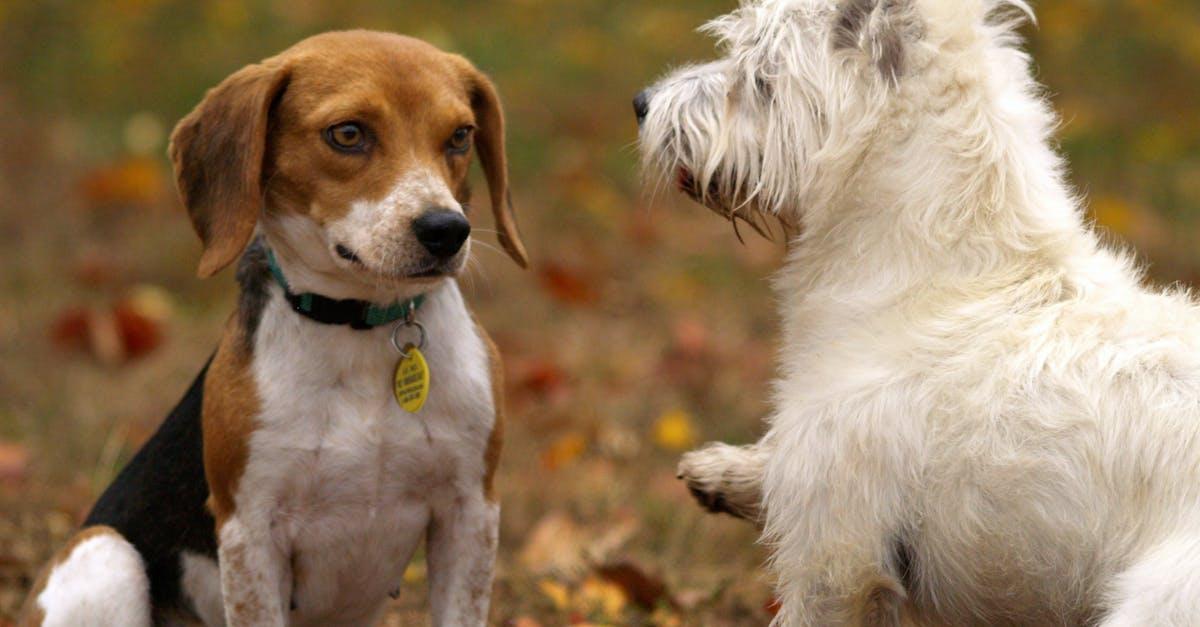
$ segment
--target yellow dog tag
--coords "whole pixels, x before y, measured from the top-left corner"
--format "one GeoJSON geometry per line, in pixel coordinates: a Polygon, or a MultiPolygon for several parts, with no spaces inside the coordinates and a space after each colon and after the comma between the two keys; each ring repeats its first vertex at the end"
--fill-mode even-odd
{"type": "Polygon", "coordinates": [[[430,387],[430,380],[429,369],[422,353],[416,346],[409,344],[404,350],[404,355],[397,363],[394,378],[394,395],[399,405],[408,412],[417,413],[423,406],[427,399],[430,387]]]}

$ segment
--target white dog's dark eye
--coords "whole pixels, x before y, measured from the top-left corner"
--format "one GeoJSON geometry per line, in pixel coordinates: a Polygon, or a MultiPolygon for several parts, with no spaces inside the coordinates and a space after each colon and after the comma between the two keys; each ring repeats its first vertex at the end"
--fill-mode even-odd
{"type": "Polygon", "coordinates": [[[325,134],[326,142],[335,149],[344,152],[364,152],[367,146],[367,133],[358,123],[340,123],[326,129],[325,134]]]}
{"type": "Polygon", "coordinates": [[[471,126],[463,126],[456,129],[447,142],[447,149],[454,153],[464,153],[470,148],[475,127],[471,126]]]}

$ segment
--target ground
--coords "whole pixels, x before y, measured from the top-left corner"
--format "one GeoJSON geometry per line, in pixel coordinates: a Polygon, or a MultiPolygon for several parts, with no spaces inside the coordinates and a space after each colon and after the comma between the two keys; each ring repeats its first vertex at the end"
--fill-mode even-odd
{"type": "MultiPolygon", "coordinates": [[[[214,346],[235,295],[229,272],[204,282],[193,277],[199,248],[176,199],[165,161],[164,134],[208,87],[233,70],[315,31],[353,26],[399,30],[466,54],[494,76],[508,107],[514,196],[533,262],[522,272],[497,251],[485,217],[464,291],[505,355],[510,420],[497,484],[504,512],[492,621],[498,624],[765,624],[772,598],[761,567],[766,556],[747,524],[701,512],[673,476],[679,452],[706,440],[750,442],[760,433],[767,406],[777,320],[768,281],[784,249],[744,231],[742,244],[728,225],[670,192],[642,186],[637,174],[631,96],[671,65],[716,55],[694,26],[733,7],[732,0],[653,2],[588,0],[414,1],[403,5],[375,0],[328,2],[133,0],[66,4],[18,0],[0,6],[0,392],[0,627],[10,621],[37,569],[74,529],[99,493],[171,409],[214,346]]],[[[1138,245],[1160,280],[1191,280],[1200,266],[1194,223],[1200,200],[1200,10],[1187,1],[1046,0],[1038,29],[1028,29],[1039,71],[1064,119],[1063,146],[1098,221],[1120,240],[1138,245]]],[[[388,624],[420,623],[425,609],[423,561],[415,561],[388,624]]]]}

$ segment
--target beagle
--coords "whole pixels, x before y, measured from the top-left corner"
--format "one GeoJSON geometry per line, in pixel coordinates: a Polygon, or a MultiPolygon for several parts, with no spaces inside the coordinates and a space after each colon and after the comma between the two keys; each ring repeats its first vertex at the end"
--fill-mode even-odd
{"type": "Polygon", "coordinates": [[[522,268],[527,260],[508,197],[503,113],[493,84],[466,60],[409,37],[352,30],[319,35],[226,78],[174,129],[169,150],[183,201],[203,245],[198,275],[208,278],[238,259],[239,300],[216,351],[174,411],[99,499],[80,533],[47,566],[26,603],[19,625],[145,625],[201,622],[206,625],[364,625],[378,621],[423,536],[426,542],[432,618],[436,625],[482,625],[487,619],[500,511],[493,488],[502,430],[501,371],[495,348],[468,311],[455,280],[470,255],[467,169],[473,146],[485,172],[501,245],[522,268]]]}

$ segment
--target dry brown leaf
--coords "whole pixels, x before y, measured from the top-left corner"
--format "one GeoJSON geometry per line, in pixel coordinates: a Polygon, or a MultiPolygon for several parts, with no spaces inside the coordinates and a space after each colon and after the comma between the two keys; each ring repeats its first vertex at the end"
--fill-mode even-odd
{"type": "Polygon", "coordinates": [[[115,304],[112,313],[121,343],[122,359],[129,360],[139,358],[151,352],[160,346],[163,340],[161,322],[154,317],[159,313],[155,311],[148,311],[143,304],[127,299],[115,304]]]}
{"type": "Polygon", "coordinates": [[[548,359],[535,358],[520,363],[515,379],[519,389],[544,399],[558,397],[566,392],[567,376],[566,372],[554,362],[548,359]]]}
{"type": "Polygon", "coordinates": [[[578,271],[556,263],[548,263],[539,270],[539,277],[542,287],[554,298],[564,303],[575,305],[590,305],[595,303],[599,297],[592,281],[586,278],[578,271]]]}
{"type": "Polygon", "coordinates": [[[580,585],[573,599],[575,609],[588,616],[597,616],[603,619],[606,623],[615,624],[621,624],[624,611],[630,599],[623,588],[615,583],[600,577],[589,576],[580,585]]]}
{"type": "Polygon", "coordinates": [[[642,445],[641,437],[637,432],[623,425],[615,423],[603,423],[597,427],[596,439],[598,447],[603,454],[617,459],[630,459],[636,457],[640,452],[642,445]]]}
{"type": "Polygon", "coordinates": [[[559,575],[572,578],[585,569],[584,552],[588,537],[582,528],[567,514],[558,510],[548,514],[536,523],[518,557],[521,564],[534,575],[559,575]]]}
{"type": "Polygon", "coordinates": [[[598,575],[618,586],[631,601],[643,609],[649,611],[664,604],[674,609],[679,609],[680,605],[668,591],[666,584],[661,578],[648,574],[644,568],[631,560],[598,566],[594,568],[598,575]]]}
{"type": "Polygon", "coordinates": [[[94,310],[88,318],[88,346],[93,356],[103,363],[113,365],[120,363],[125,359],[124,345],[120,326],[112,310],[94,310]]]}
{"type": "Polygon", "coordinates": [[[518,556],[520,563],[535,576],[555,576],[572,581],[589,569],[589,565],[610,562],[612,556],[624,548],[640,529],[641,524],[636,515],[630,512],[602,524],[585,526],[581,525],[565,512],[555,511],[546,515],[535,524],[518,556]]]}
{"type": "Polygon", "coordinates": [[[91,171],[80,182],[79,187],[82,197],[91,207],[98,208],[121,205],[152,206],[163,198],[166,188],[162,169],[156,159],[135,157],[126,159],[91,171]]]}
{"type": "Polygon", "coordinates": [[[91,313],[87,308],[76,307],[61,311],[51,326],[50,333],[51,339],[56,346],[63,349],[86,349],[89,335],[89,320],[91,313]]]}
{"type": "Polygon", "coordinates": [[[572,463],[588,449],[588,439],[582,434],[573,432],[559,437],[544,450],[541,456],[542,466],[548,470],[557,470],[572,463]]]}
{"type": "Polygon", "coordinates": [[[594,564],[607,562],[614,555],[628,544],[641,528],[640,519],[632,512],[626,512],[618,518],[598,528],[590,529],[589,537],[595,538],[586,547],[585,556],[589,562],[594,564]]]}
{"type": "Polygon", "coordinates": [[[702,359],[710,352],[710,332],[706,325],[698,319],[684,317],[675,321],[672,328],[673,349],[682,357],[689,359],[702,359]]]}
{"type": "Polygon", "coordinates": [[[22,483],[28,476],[29,453],[25,446],[18,443],[0,442],[0,482],[9,483],[22,483]]]}
{"type": "Polygon", "coordinates": [[[726,587],[723,585],[709,590],[694,589],[686,589],[677,591],[673,596],[683,610],[693,610],[706,603],[714,601],[726,587]]]}
{"type": "Polygon", "coordinates": [[[163,342],[162,322],[170,313],[169,301],[160,294],[150,292],[150,288],[143,288],[120,300],[109,309],[78,307],[63,310],[51,325],[50,336],[55,345],[65,349],[84,350],[104,364],[118,364],[142,357],[157,349],[163,342]]]}
{"type": "Polygon", "coordinates": [[[677,611],[666,607],[659,607],[654,610],[649,619],[650,623],[656,627],[681,627],[684,623],[682,618],[677,611]]]}

